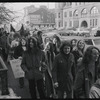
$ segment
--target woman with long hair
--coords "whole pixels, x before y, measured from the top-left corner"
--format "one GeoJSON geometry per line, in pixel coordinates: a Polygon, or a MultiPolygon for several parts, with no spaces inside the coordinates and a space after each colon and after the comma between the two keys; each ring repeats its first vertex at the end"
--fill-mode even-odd
{"type": "Polygon", "coordinates": [[[52,75],[52,71],[51,73],[52,69],[52,66],[54,58],[53,46],[52,42],[47,42],[45,48],[44,52],[45,52],[46,57],[47,71],[45,71],[45,79],[46,93],[48,98],[52,97],[53,95],[53,86],[52,75]]]}
{"type": "Polygon", "coordinates": [[[72,47],[72,51],[76,50],[77,48],[77,39],[72,39],[71,42],[72,47]]]}
{"type": "Polygon", "coordinates": [[[72,50],[72,54],[74,55],[75,61],[75,67],[76,65],[75,70],[77,73],[77,65],[80,60],[81,59],[82,59],[84,53],[85,45],[84,41],[82,40],[78,40],[77,45],[76,43],[76,48],[72,50]]]}
{"type": "Polygon", "coordinates": [[[46,69],[45,59],[45,55],[43,51],[39,49],[37,45],[37,41],[36,38],[32,37],[31,36],[28,40],[28,44],[27,49],[24,53],[22,59],[22,61],[21,66],[24,72],[25,72],[25,76],[28,80],[29,84],[29,89],[31,96],[31,97],[36,99],[37,98],[36,91],[36,85],[37,87],[37,91],[38,89],[40,99],[44,99],[45,98],[44,83],[43,78],[43,74],[46,69]]]}
{"type": "Polygon", "coordinates": [[[74,89],[74,94],[75,92],[74,96],[77,98],[89,98],[89,92],[91,87],[97,79],[98,77],[98,69],[100,65],[99,60],[100,60],[99,56],[100,58],[100,53],[99,49],[93,46],[91,46],[87,48],[82,59],[81,59],[79,64],[78,66],[78,70],[75,78],[74,89]]]}
{"type": "Polygon", "coordinates": [[[55,55],[57,55],[60,51],[61,42],[60,38],[56,35],[54,35],[53,38],[52,42],[53,40],[53,46],[55,55]]]}

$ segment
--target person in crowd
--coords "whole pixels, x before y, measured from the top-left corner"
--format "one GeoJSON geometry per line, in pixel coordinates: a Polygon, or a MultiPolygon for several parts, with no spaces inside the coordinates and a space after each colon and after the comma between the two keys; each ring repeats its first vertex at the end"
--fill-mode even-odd
{"type": "Polygon", "coordinates": [[[76,74],[74,85],[74,97],[77,98],[89,98],[89,92],[92,85],[94,84],[98,77],[98,70],[100,65],[99,60],[100,60],[99,56],[100,58],[100,53],[99,49],[93,46],[91,46],[87,48],[82,59],[81,59],[79,64],[78,66],[78,70],[76,74]]]}
{"type": "Polygon", "coordinates": [[[54,35],[53,38],[53,46],[55,55],[57,55],[60,51],[61,40],[60,39],[57,35],[54,35]]]}
{"type": "MultiPolygon", "coordinates": [[[[15,46],[14,53],[13,57],[16,59],[18,59],[22,60],[22,56],[25,51],[26,51],[27,47],[25,46],[27,46],[27,42],[25,37],[24,37],[22,38],[21,39],[19,44],[16,48],[15,46]]],[[[25,87],[24,86],[24,77],[23,77],[19,78],[20,89],[21,88],[25,87]]]]}
{"type": "Polygon", "coordinates": [[[50,42],[46,42],[48,43],[46,44],[44,52],[45,52],[46,58],[47,70],[45,72],[45,80],[46,92],[48,93],[46,93],[48,98],[53,97],[53,93],[54,95],[53,90],[53,85],[52,74],[51,70],[52,72],[52,66],[54,58],[53,46],[52,42],[48,41],[50,42]]]}
{"type": "Polygon", "coordinates": [[[25,34],[23,35],[26,39],[27,41],[30,37],[30,32],[29,31],[25,31],[25,34]]]}
{"type": "Polygon", "coordinates": [[[14,38],[11,43],[11,53],[12,51],[11,56],[13,59],[14,49],[19,45],[20,41],[20,34],[19,33],[15,33],[13,37],[14,37],[14,38]]]}
{"type": "Polygon", "coordinates": [[[28,40],[28,44],[27,49],[24,53],[22,57],[22,61],[21,66],[24,72],[25,72],[25,76],[28,80],[29,84],[29,90],[32,98],[36,99],[37,98],[36,91],[36,87],[37,85],[37,89],[39,94],[40,99],[46,98],[45,97],[44,85],[43,76],[45,75],[43,75],[45,71],[47,66],[46,67],[45,60],[45,56],[44,52],[40,49],[39,49],[37,45],[37,41],[36,38],[32,37],[31,36],[28,40]]]}
{"type": "Polygon", "coordinates": [[[12,32],[8,35],[7,40],[7,51],[8,55],[7,62],[9,62],[9,61],[12,57],[11,56],[12,52],[11,47],[11,43],[14,39],[14,36],[15,32],[12,32]]]}
{"type": "Polygon", "coordinates": [[[46,45],[49,41],[50,43],[50,38],[48,37],[47,36],[44,40],[44,45],[46,45]]]}
{"type": "Polygon", "coordinates": [[[13,32],[12,32],[8,35],[7,39],[7,43],[9,48],[11,47],[11,43],[14,38],[15,37],[13,37],[15,33],[13,32]]]}
{"type": "Polygon", "coordinates": [[[37,34],[37,43],[40,49],[43,50],[44,48],[42,36],[42,31],[38,31],[37,34]]]}
{"type": "Polygon", "coordinates": [[[77,48],[77,39],[72,39],[71,42],[72,47],[72,51],[76,50],[77,48]]]}
{"type": "Polygon", "coordinates": [[[77,47],[73,50],[72,51],[73,56],[74,54],[75,62],[75,67],[76,65],[75,70],[77,74],[77,65],[80,60],[81,59],[82,59],[84,53],[85,45],[84,41],[83,40],[79,40],[77,43],[77,47]]]}
{"type": "Polygon", "coordinates": [[[67,98],[72,98],[73,84],[75,73],[74,68],[75,70],[74,66],[75,62],[73,54],[71,52],[71,48],[72,48],[70,43],[69,42],[65,42],[61,45],[60,49],[60,53],[57,55],[55,57],[53,64],[52,75],[54,83],[54,85],[57,91],[58,97],[59,98],[63,98],[64,94],[65,91],[67,95],[67,98]]]}
{"type": "Polygon", "coordinates": [[[2,32],[0,27],[0,38],[2,36],[2,32]]]}
{"type": "Polygon", "coordinates": [[[6,34],[7,32],[5,30],[4,32],[0,38],[0,46],[2,49],[2,56],[4,61],[7,61],[8,54],[7,53],[7,48],[8,50],[7,45],[7,38],[6,34]]]}
{"type": "Polygon", "coordinates": [[[37,32],[39,31],[33,31],[32,36],[36,38],[37,38],[37,32]]]}

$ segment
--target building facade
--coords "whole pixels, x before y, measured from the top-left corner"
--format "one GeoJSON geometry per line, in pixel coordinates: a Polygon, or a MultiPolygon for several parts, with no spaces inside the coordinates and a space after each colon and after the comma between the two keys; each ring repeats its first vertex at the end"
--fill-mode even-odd
{"type": "Polygon", "coordinates": [[[100,2],[64,2],[60,3],[56,3],[55,5],[56,15],[55,21],[56,23],[56,27],[57,29],[62,28],[67,28],[65,29],[72,28],[77,28],[75,29],[82,28],[86,28],[90,29],[98,27],[100,27],[100,2]]]}
{"type": "Polygon", "coordinates": [[[24,8],[24,14],[25,12],[24,19],[24,24],[25,24],[30,27],[31,27],[31,29],[35,28],[50,27],[54,27],[55,25],[55,10],[50,9],[52,10],[49,9],[45,6],[40,6],[40,8],[36,8],[36,7],[32,5],[33,6],[31,6],[24,8]]]}

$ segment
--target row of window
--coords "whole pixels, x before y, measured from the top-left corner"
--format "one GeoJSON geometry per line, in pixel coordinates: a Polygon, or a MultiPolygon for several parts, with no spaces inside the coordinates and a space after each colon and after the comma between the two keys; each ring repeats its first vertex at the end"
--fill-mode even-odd
{"type": "MultiPolygon", "coordinates": [[[[84,6],[86,2],[75,2],[76,7],[78,5],[83,5],[84,3],[84,6]]],[[[68,6],[72,6],[73,2],[67,2],[66,5],[68,6]]]]}
{"type": "MultiPolygon", "coordinates": [[[[72,11],[69,11],[69,17],[72,17],[72,11]]],[[[67,17],[67,12],[65,12],[64,15],[64,17],[67,17]]]]}
{"type": "MultiPolygon", "coordinates": [[[[90,12],[91,16],[93,16],[97,14],[99,14],[99,12],[97,8],[95,7],[93,7],[90,12]]],[[[87,15],[87,11],[86,8],[84,8],[81,13],[82,18],[83,17],[87,15]]],[[[77,17],[79,15],[78,10],[75,10],[73,14],[73,16],[77,17]]],[[[72,11],[69,11],[69,17],[72,17],[72,11]]],[[[67,12],[64,12],[64,17],[67,17],[67,12]]],[[[58,18],[60,18],[60,12],[58,15],[58,18]]]]}
{"type": "MultiPolygon", "coordinates": [[[[69,21],[69,27],[72,27],[72,21],[69,21]]],[[[66,28],[68,23],[67,24],[66,20],[64,24],[65,26],[66,28]]]]}
{"type": "MultiPolygon", "coordinates": [[[[95,19],[90,19],[90,27],[94,27],[97,26],[97,21],[99,20],[95,19]]],[[[73,25],[74,23],[74,27],[78,28],[79,26],[79,21],[74,21],[73,25]]],[[[69,21],[69,27],[72,27],[72,21],[69,21]]],[[[64,25],[66,28],[68,24],[65,20],[64,25]]]]}
{"type": "MultiPolygon", "coordinates": [[[[92,15],[95,15],[99,13],[98,9],[96,8],[98,7],[93,7],[90,11],[91,16],[92,15]]],[[[81,13],[81,15],[87,15],[87,11],[86,8],[84,8],[81,13]]],[[[78,16],[78,10],[75,10],[73,16],[78,16]]]]}
{"type": "Polygon", "coordinates": [[[85,2],[76,2],[75,4],[76,6],[79,5],[87,3],[85,2]]]}

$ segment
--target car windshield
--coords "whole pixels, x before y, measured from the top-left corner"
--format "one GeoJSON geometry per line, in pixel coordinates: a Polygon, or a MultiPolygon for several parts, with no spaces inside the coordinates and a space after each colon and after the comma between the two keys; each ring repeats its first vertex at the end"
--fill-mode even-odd
{"type": "Polygon", "coordinates": [[[95,44],[96,45],[100,45],[100,39],[93,39],[93,40],[95,44]]]}
{"type": "Polygon", "coordinates": [[[84,40],[87,45],[93,45],[92,40],[93,39],[86,39],[84,40]]]}

